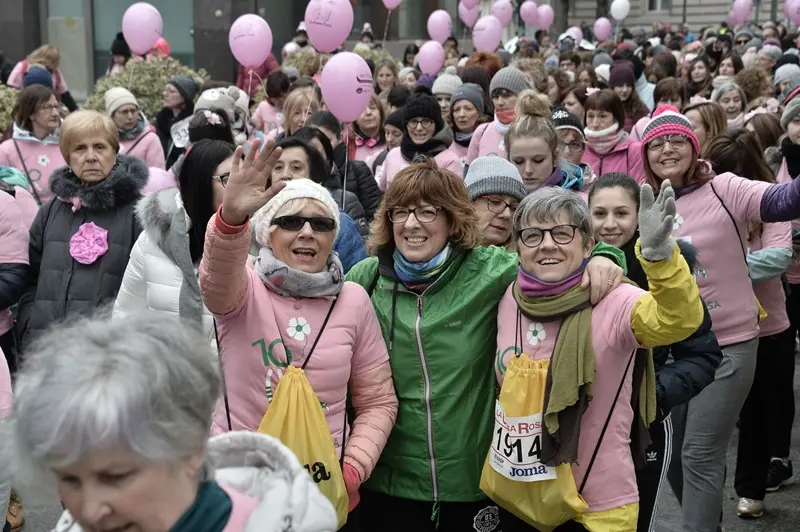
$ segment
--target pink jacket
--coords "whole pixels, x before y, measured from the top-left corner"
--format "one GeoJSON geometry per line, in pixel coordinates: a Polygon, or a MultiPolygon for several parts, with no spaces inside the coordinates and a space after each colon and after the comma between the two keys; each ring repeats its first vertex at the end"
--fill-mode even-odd
{"type": "Polygon", "coordinates": [[[275,107],[265,100],[259,104],[253,116],[253,120],[258,130],[260,130],[265,133],[280,129],[283,122],[283,117],[282,110],[275,107]]]}
{"type": "Polygon", "coordinates": [[[121,141],[119,154],[124,155],[134,156],[143,160],[147,166],[156,168],[165,169],[165,160],[164,151],[158,135],[147,128],[141,134],[134,139],[121,141]]]}
{"type": "Polygon", "coordinates": [[[467,158],[468,148],[460,145],[454,141],[450,146],[449,149],[452,152],[459,158],[459,160],[463,168],[467,163],[467,158]]]}
{"type": "MultiPolygon", "coordinates": [[[[759,323],[760,337],[775,335],[786,330],[790,326],[786,306],[786,299],[782,281],[779,276],[758,282],[753,280],[753,290],[761,305],[767,313],[767,317],[759,323]]],[[[781,248],[788,251],[792,250],[791,235],[791,222],[786,222],[763,224],[762,233],[750,240],[747,250],[748,254],[772,248],[781,248]]]]}
{"type": "Polygon", "coordinates": [[[506,158],[506,151],[504,139],[504,134],[499,132],[493,122],[489,122],[481,125],[476,129],[470,142],[466,157],[466,164],[471,164],[476,158],[486,156],[497,156],[502,158],[506,158]]]}
{"type": "MultiPolygon", "coordinates": [[[[409,162],[404,159],[401,152],[401,148],[399,147],[390,151],[384,160],[383,171],[379,177],[378,184],[379,188],[385,192],[391,183],[395,175],[401,170],[409,166],[409,162]]],[[[447,149],[434,156],[434,159],[440,169],[450,170],[458,176],[463,177],[463,168],[458,157],[454,153],[447,149]]]]}
{"type": "Polygon", "coordinates": [[[166,189],[178,187],[178,182],[176,176],[169,171],[163,170],[163,168],[158,168],[148,167],[149,175],[147,184],[142,188],[140,192],[142,196],[166,189]]]}
{"type": "MultiPolygon", "coordinates": [[[[791,284],[800,284],[800,257],[795,257],[795,258],[792,264],[786,272],[787,281],[791,284]]],[[[785,157],[776,176],[777,183],[788,183],[793,180],[789,174],[785,157]]],[[[795,231],[800,230],[800,219],[796,219],[791,222],[792,230],[795,231]]]]}
{"type": "MultiPolygon", "coordinates": [[[[24,74],[27,72],[30,65],[26,59],[17,63],[9,76],[7,85],[22,90],[24,74]]],[[[69,89],[63,75],[60,70],[56,70],[53,74],[54,89],[57,95],[61,95],[69,91],[69,89]]]]}
{"type": "MultiPolygon", "coordinates": [[[[50,135],[45,141],[16,139],[9,139],[0,144],[0,165],[12,166],[24,174],[27,170],[42,203],[44,203],[52,197],[49,182],[51,174],[56,170],[66,165],[61,153],[58,142],[49,140],[54,136],[50,135]],[[22,162],[16,150],[14,140],[18,146],[22,157],[22,162]]],[[[17,129],[15,125],[15,135],[17,129]]]]}
{"type": "Polygon", "coordinates": [[[630,138],[636,141],[641,141],[643,138],[645,129],[651,120],[651,116],[645,116],[637,121],[630,133],[630,138]]]}
{"type": "Polygon", "coordinates": [[[636,179],[640,184],[645,182],[645,173],[640,143],[629,136],[620,142],[605,155],[598,154],[591,145],[587,143],[582,162],[589,165],[598,177],[611,172],[620,172],[625,173],[636,179]]]}
{"type": "MultiPolygon", "coordinates": [[[[246,266],[251,240],[250,223],[237,227],[228,226],[217,213],[209,222],[200,273],[200,285],[205,304],[217,321],[232,426],[233,430],[257,430],[287,363],[301,366],[333,301],[328,298],[298,299],[280,296],[268,289],[255,272],[246,266]]],[[[355,283],[345,282],[333,312],[324,331],[325,338],[317,346],[304,371],[323,407],[337,452],[341,452],[348,389],[356,412],[356,417],[347,433],[344,460],[358,471],[362,482],[369,477],[384,447],[395,421],[398,405],[392,381],[387,349],[374,310],[364,289],[355,283]]],[[[217,405],[213,429],[215,433],[227,430],[225,407],[221,397],[217,405]]]]}
{"type": "MultiPolygon", "coordinates": [[[[26,195],[30,196],[25,190],[19,187],[15,187],[16,197],[0,190],[0,264],[29,264],[29,230],[32,220],[28,220],[29,214],[25,213],[20,198],[26,195]]],[[[13,327],[12,315],[9,309],[0,309],[0,335],[7,333],[13,327]]],[[[2,367],[0,367],[0,381],[2,380],[2,367]]],[[[2,394],[2,382],[0,382],[0,396],[2,394]]],[[[0,397],[0,408],[2,405],[2,397],[0,397]]]]}

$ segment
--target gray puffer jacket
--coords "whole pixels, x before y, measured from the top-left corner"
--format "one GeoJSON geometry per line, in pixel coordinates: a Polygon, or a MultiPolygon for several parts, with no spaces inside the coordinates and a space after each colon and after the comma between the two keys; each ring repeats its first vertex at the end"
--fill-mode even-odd
{"type": "Polygon", "coordinates": [[[142,229],[135,213],[135,205],[148,178],[148,169],[140,159],[121,155],[107,179],[85,186],[68,166],[56,170],[50,180],[53,198],[41,207],[30,230],[29,258],[30,264],[26,290],[20,301],[17,328],[17,337],[21,353],[39,333],[67,317],[78,314],[90,314],[106,303],[113,302],[120,287],[132,249],[142,229]],[[77,234],[82,227],[87,235],[94,235],[93,245],[77,234]]]}

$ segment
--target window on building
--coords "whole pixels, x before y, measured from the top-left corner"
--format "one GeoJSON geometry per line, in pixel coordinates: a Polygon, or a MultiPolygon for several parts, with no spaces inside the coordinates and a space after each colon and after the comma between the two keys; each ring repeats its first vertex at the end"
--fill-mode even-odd
{"type": "Polygon", "coordinates": [[[648,11],[669,11],[671,7],[671,0],[648,0],[648,11]]]}

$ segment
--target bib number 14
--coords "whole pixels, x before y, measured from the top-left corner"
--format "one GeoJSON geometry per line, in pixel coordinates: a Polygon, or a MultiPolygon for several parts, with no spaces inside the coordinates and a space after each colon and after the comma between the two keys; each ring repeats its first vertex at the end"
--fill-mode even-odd
{"type": "Polygon", "coordinates": [[[557,476],[556,469],[545,465],[541,463],[541,441],[543,426],[542,413],[529,416],[511,418],[506,416],[504,410],[498,401],[496,405],[495,423],[492,444],[490,452],[490,463],[493,469],[507,478],[522,482],[535,482],[545,480],[554,480],[557,476]]]}

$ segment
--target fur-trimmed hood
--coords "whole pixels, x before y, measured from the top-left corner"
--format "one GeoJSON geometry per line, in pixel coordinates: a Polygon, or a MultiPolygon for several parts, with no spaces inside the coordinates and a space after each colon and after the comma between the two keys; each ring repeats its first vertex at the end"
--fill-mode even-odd
{"type": "Polygon", "coordinates": [[[777,175],[783,160],[783,150],[778,146],[774,146],[772,147],[768,147],[765,151],[765,160],[768,165],[772,171],[773,175],[777,175]]]}
{"type": "Polygon", "coordinates": [[[63,201],[73,203],[73,209],[85,208],[91,211],[107,211],[133,203],[141,197],[141,190],[147,183],[149,174],[147,166],[140,159],[119,154],[109,176],[102,181],[86,186],[68,166],[63,167],[53,172],[50,179],[50,186],[53,194],[63,201]]]}
{"type": "Polygon", "coordinates": [[[185,211],[179,190],[174,188],[158,191],[144,196],[136,207],[136,214],[144,230],[157,242],[163,240],[170,232],[174,215],[179,212],[183,212],[187,230],[191,226],[191,222],[185,211]]]}

